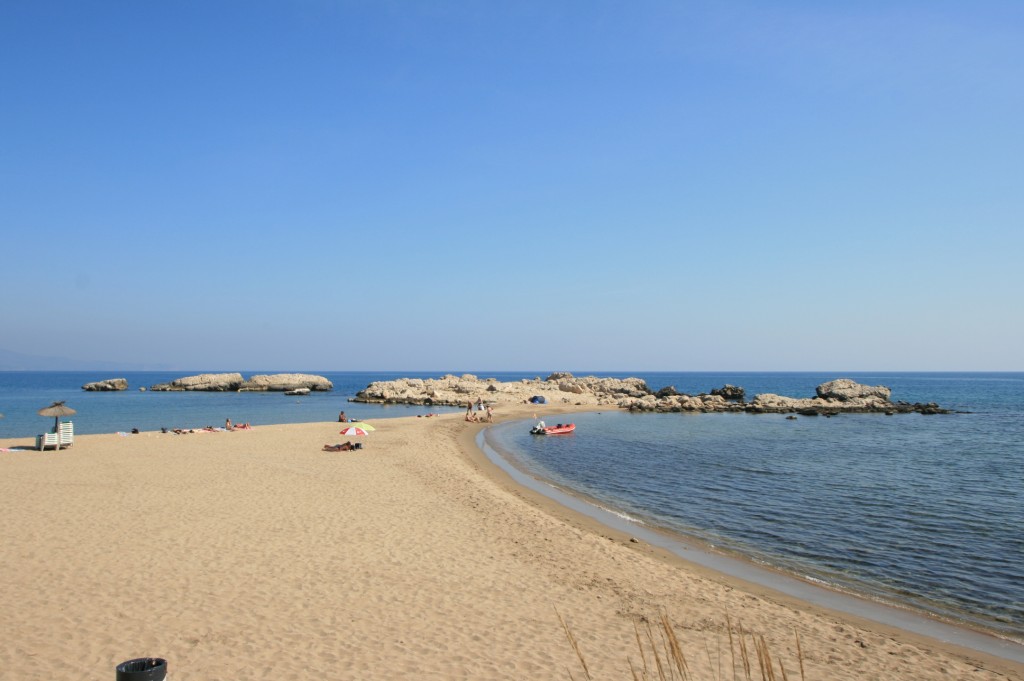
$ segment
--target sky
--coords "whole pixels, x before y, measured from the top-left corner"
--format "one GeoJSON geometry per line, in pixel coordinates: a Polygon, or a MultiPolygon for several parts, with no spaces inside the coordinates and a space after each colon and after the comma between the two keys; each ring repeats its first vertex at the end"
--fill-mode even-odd
{"type": "Polygon", "coordinates": [[[33,0],[0,5],[0,351],[149,368],[323,370],[1006,371],[1024,371],[1024,3],[919,1],[490,1],[211,0],[170,2],[33,0]]]}

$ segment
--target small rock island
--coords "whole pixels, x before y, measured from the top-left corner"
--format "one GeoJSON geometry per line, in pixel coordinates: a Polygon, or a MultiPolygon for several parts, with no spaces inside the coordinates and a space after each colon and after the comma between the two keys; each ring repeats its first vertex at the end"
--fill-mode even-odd
{"type": "Polygon", "coordinates": [[[88,383],[82,386],[82,390],[89,391],[123,391],[128,389],[128,381],[124,378],[114,378],[88,383]]]}
{"type": "Polygon", "coordinates": [[[154,391],[264,392],[270,391],[283,392],[305,389],[312,391],[333,391],[333,383],[324,377],[310,374],[292,374],[254,375],[246,381],[240,373],[221,373],[219,374],[205,374],[183,377],[167,383],[153,385],[150,389],[154,391]]]}

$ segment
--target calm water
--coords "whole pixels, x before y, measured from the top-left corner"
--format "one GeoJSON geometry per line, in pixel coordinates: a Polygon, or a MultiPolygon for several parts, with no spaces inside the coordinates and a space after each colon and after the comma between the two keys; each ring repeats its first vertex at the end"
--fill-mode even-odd
{"type": "MultiPolygon", "coordinates": [[[[711,414],[626,414],[615,410],[574,416],[578,427],[574,436],[530,437],[525,426],[496,427],[494,441],[527,470],[639,521],[688,535],[810,578],[892,602],[905,604],[1024,640],[1024,374],[828,373],[759,373],[611,374],[641,376],[654,390],[672,384],[681,392],[699,393],[729,383],[745,387],[749,396],[765,392],[812,397],[816,385],[841,376],[893,388],[893,400],[930,401],[968,413],[941,416],[901,415],[848,415],[787,420],[781,415],[711,414]]],[[[64,400],[79,412],[74,419],[78,434],[223,424],[225,418],[257,424],[332,421],[340,409],[367,420],[428,412],[418,407],[348,404],[347,398],[373,381],[405,376],[436,377],[443,373],[320,373],[335,382],[335,392],[296,398],[274,393],[152,393],[137,389],[194,372],[124,374],[132,388],[122,393],[84,393],[80,385],[112,376],[87,372],[0,372],[0,438],[32,437],[51,423],[35,412],[55,400],[64,400]]],[[[505,381],[534,377],[535,373],[471,372],[505,381]]]]}
{"type": "MultiPolygon", "coordinates": [[[[339,410],[360,418],[386,418],[447,410],[439,407],[428,408],[400,405],[395,406],[350,404],[346,401],[373,381],[393,379],[413,375],[405,373],[312,372],[330,379],[335,386],[332,392],[314,392],[304,397],[288,397],[281,393],[239,392],[214,393],[198,392],[140,392],[139,388],[167,382],[188,375],[219,372],[182,371],[178,372],[131,372],[118,374],[89,372],[0,372],[0,412],[6,416],[0,420],[0,438],[33,437],[53,425],[53,420],[38,416],[37,411],[54,401],[63,400],[78,413],[70,419],[75,423],[75,432],[82,434],[110,433],[120,431],[202,427],[207,425],[222,426],[227,417],[236,423],[248,422],[254,424],[323,422],[336,420],[339,410]],[[80,389],[83,384],[115,377],[127,378],[129,390],[118,392],[86,392],[80,389]]],[[[243,371],[245,377],[260,373],[276,373],[265,371],[243,371]]],[[[435,374],[414,374],[424,377],[439,377],[435,374]]]]}
{"type": "MultiPolygon", "coordinates": [[[[994,631],[1012,639],[1024,640],[1024,374],[842,374],[863,382],[892,386],[894,400],[927,401],[970,412],[941,416],[901,415],[849,415],[787,419],[781,415],[713,414],[632,414],[615,411],[574,416],[577,431],[570,436],[544,438],[529,435],[525,426],[496,429],[491,439],[528,471],[640,521],[697,538],[815,580],[994,631]]],[[[702,391],[728,382],[757,390],[799,396],[813,394],[813,385],[837,375],[752,374],[723,376],[700,375],[702,391]]],[[[696,375],[671,377],[683,385],[696,375]]]]}

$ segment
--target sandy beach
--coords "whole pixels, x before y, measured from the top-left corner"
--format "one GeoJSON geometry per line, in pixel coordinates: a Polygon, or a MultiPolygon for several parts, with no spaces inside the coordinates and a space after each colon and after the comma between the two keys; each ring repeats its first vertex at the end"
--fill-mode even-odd
{"type": "MultiPolygon", "coordinates": [[[[789,679],[834,679],[1024,679],[1024,666],[849,616],[821,609],[698,567],[600,525],[512,483],[474,444],[482,424],[466,423],[461,414],[379,420],[358,452],[322,452],[322,445],[340,441],[338,424],[259,425],[247,432],[77,436],[71,450],[0,452],[0,512],[4,518],[0,554],[0,679],[112,679],[118,662],[151,655],[168,659],[170,679],[588,679],[558,616],[568,624],[593,679],[628,679],[642,663],[635,631],[668,616],[694,679],[746,678],[742,662],[731,653],[727,617],[736,641],[742,629],[765,639],[778,679],[780,661],[789,679]]],[[[530,418],[531,407],[501,406],[495,420],[530,418]]],[[[761,679],[753,640],[745,636],[754,678],[761,679]]],[[[0,441],[7,448],[29,444],[23,439],[0,441]]]]}

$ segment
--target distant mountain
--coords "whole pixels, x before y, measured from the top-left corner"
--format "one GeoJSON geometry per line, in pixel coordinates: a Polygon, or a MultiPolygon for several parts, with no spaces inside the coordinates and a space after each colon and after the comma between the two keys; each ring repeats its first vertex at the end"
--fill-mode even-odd
{"type": "Polygon", "coordinates": [[[134,364],[101,360],[77,360],[64,357],[40,356],[24,354],[0,348],[0,371],[77,371],[81,370],[128,371],[143,371],[166,370],[173,368],[168,365],[154,365],[134,364]]]}

